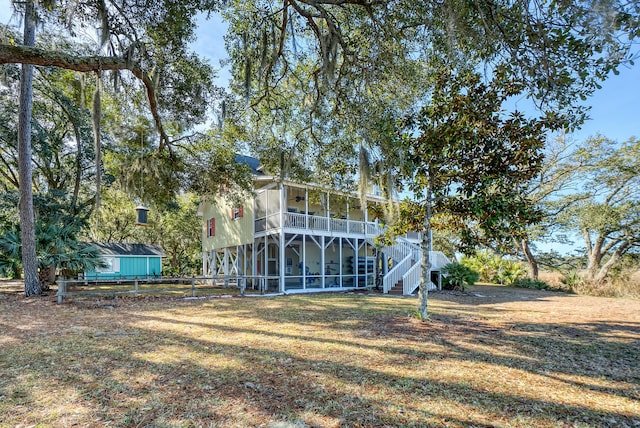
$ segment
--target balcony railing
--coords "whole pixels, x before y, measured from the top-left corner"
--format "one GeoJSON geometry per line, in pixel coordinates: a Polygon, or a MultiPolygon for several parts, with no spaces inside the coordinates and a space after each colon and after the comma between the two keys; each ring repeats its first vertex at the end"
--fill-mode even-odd
{"type": "MultiPolygon", "coordinates": [[[[381,233],[382,229],[377,223],[344,219],[340,219],[296,213],[288,213],[284,214],[284,228],[299,229],[332,232],[350,234],[358,234],[377,235],[381,233]]],[[[255,221],[255,231],[259,232],[279,228],[280,226],[280,213],[275,213],[266,217],[260,218],[255,221]]]]}
{"type": "MultiPolygon", "coordinates": [[[[383,233],[385,229],[382,225],[372,222],[368,222],[346,219],[329,218],[329,217],[287,212],[284,215],[284,228],[306,230],[330,232],[359,235],[365,235],[373,237],[377,236],[383,233]]],[[[255,224],[255,232],[261,232],[280,228],[280,213],[273,213],[266,217],[256,219],[255,224]]],[[[418,232],[408,232],[405,238],[412,240],[420,240],[422,235],[418,232]]]]}

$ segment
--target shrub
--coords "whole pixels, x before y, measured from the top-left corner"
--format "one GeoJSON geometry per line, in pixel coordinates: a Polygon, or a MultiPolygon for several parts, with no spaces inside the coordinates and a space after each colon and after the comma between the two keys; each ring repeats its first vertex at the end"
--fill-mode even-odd
{"type": "Polygon", "coordinates": [[[474,256],[465,256],[461,259],[461,263],[466,266],[475,271],[479,274],[479,279],[485,282],[492,282],[497,272],[500,260],[500,256],[493,255],[487,251],[477,251],[474,256]]]}
{"type": "Polygon", "coordinates": [[[583,277],[576,271],[572,271],[565,274],[561,281],[565,286],[571,290],[574,290],[582,286],[585,282],[583,277]]]}
{"type": "Polygon", "coordinates": [[[553,289],[549,284],[544,281],[540,280],[536,280],[529,278],[523,278],[513,282],[512,286],[520,288],[538,289],[542,290],[553,289]]]}
{"type": "Polygon", "coordinates": [[[527,271],[520,262],[512,260],[502,259],[500,263],[496,274],[493,279],[497,283],[505,285],[512,285],[526,277],[527,271]]]}
{"type": "Polygon", "coordinates": [[[472,286],[478,281],[479,275],[476,271],[460,263],[450,263],[442,268],[442,275],[443,273],[442,284],[444,289],[457,289],[464,290],[466,285],[472,286]]]}
{"type": "Polygon", "coordinates": [[[477,251],[476,255],[462,258],[461,263],[479,273],[480,278],[483,282],[496,283],[506,285],[511,285],[525,277],[527,273],[526,269],[521,262],[515,260],[505,259],[498,255],[485,251],[477,251]]]}

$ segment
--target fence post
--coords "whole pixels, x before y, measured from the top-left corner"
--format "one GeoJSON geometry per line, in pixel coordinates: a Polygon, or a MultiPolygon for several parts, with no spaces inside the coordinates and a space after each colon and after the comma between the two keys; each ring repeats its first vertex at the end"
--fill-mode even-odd
{"type": "Polygon", "coordinates": [[[246,278],[239,278],[240,286],[240,292],[241,296],[243,296],[245,295],[246,283],[246,278]]]}
{"type": "Polygon", "coordinates": [[[134,297],[138,298],[138,278],[136,275],[134,278],[134,297]]]}
{"type": "Polygon", "coordinates": [[[191,283],[192,297],[195,297],[195,276],[193,275],[192,274],[191,283]]]}
{"type": "Polygon", "coordinates": [[[63,301],[64,294],[66,293],[66,284],[65,280],[63,276],[62,276],[58,279],[57,304],[61,304],[63,301]]]}

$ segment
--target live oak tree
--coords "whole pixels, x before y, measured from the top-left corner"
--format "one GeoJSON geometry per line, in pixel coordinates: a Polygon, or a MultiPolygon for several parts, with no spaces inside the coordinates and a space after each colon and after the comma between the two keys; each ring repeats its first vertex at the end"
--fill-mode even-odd
{"type": "Polygon", "coordinates": [[[226,39],[234,81],[231,86],[253,106],[262,105],[275,112],[288,99],[282,96],[281,86],[298,84],[304,94],[303,103],[310,107],[305,113],[306,132],[313,134],[318,127],[316,112],[321,114],[324,100],[335,100],[332,114],[347,104],[357,103],[377,87],[383,86],[389,98],[406,96],[405,86],[415,85],[428,88],[430,71],[420,65],[433,56],[476,61],[490,75],[496,64],[502,64],[511,77],[523,83],[536,104],[560,119],[577,125],[585,117],[586,109],[575,102],[587,97],[617,64],[630,58],[630,42],[637,35],[640,6],[634,2],[589,0],[570,2],[537,2],[524,0],[419,2],[410,1],[378,2],[363,0],[285,0],[278,2],[253,0],[227,2],[221,11],[230,24],[226,39]],[[401,81],[400,92],[394,91],[397,81],[401,81]]]}
{"type": "Polygon", "coordinates": [[[105,2],[52,1],[40,2],[30,0],[25,2],[14,2],[25,22],[23,43],[19,44],[12,40],[3,40],[0,44],[0,64],[13,63],[22,64],[19,147],[20,157],[20,208],[23,262],[25,277],[25,296],[40,294],[40,288],[37,278],[37,264],[33,223],[33,205],[31,193],[31,148],[30,139],[31,107],[31,74],[34,66],[51,66],[95,75],[97,84],[93,99],[93,119],[96,150],[96,204],[99,208],[101,157],[100,121],[101,117],[101,84],[107,72],[115,83],[132,79],[120,72],[127,72],[143,85],[147,95],[149,115],[154,119],[158,151],[171,153],[174,136],[169,134],[162,117],[170,116],[173,120],[173,129],[180,133],[203,119],[210,96],[212,71],[209,66],[188,50],[188,43],[193,37],[195,13],[199,10],[211,9],[215,3],[206,1],[176,2],[105,2]],[[74,50],[72,46],[35,46],[35,20],[68,29],[70,34],[77,37],[89,27],[100,28],[100,43],[91,54],[74,50]]]}
{"type": "MultiPolygon", "coordinates": [[[[78,101],[82,93],[79,77],[72,72],[56,69],[36,69],[34,75],[32,131],[31,135],[32,151],[32,183],[34,192],[34,212],[36,252],[41,286],[45,287],[51,283],[52,273],[59,269],[68,269],[72,264],[83,261],[88,255],[78,243],[78,237],[91,210],[93,195],[87,191],[87,184],[93,176],[92,159],[93,154],[90,110],[82,107],[78,101]]],[[[0,161],[3,165],[0,195],[5,201],[18,200],[17,194],[19,190],[17,145],[16,141],[17,129],[16,125],[17,111],[15,100],[19,85],[18,66],[8,65],[4,67],[4,84],[0,94],[0,105],[3,113],[0,117],[0,161]]],[[[0,255],[20,269],[12,268],[13,273],[21,271],[21,239],[14,240],[20,233],[19,221],[10,221],[8,226],[0,229],[0,239],[4,244],[0,245],[0,255]]],[[[17,204],[12,207],[17,213],[17,204]]],[[[5,208],[10,211],[10,204],[5,208]]]]}
{"type": "MultiPolygon", "coordinates": [[[[514,239],[519,250],[526,255],[532,277],[537,276],[538,260],[530,245],[530,241],[544,239],[563,242],[574,242],[573,235],[584,238],[584,259],[586,263],[586,280],[598,285],[608,279],[610,271],[620,265],[625,254],[637,252],[638,244],[638,201],[636,196],[638,187],[637,176],[640,171],[638,163],[638,142],[633,138],[621,143],[600,136],[595,136],[582,143],[567,143],[563,137],[548,145],[545,151],[545,162],[539,174],[529,185],[527,195],[540,211],[541,217],[540,223],[527,228],[526,233],[514,239]]],[[[570,260],[559,260],[553,255],[545,255],[542,262],[553,269],[559,268],[560,264],[570,260]],[[550,256],[552,264],[545,260],[550,256]]],[[[571,262],[572,269],[579,268],[571,262]]]]}
{"type": "Polygon", "coordinates": [[[539,223],[527,227],[526,233],[513,237],[514,245],[513,255],[522,257],[527,264],[530,278],[537,280],[539,273],[539,262],[533,242],[565,242],[566,238],[562,231],[563,227],[560,221],[564,214],[585,197],[580,190],[580,177],[582,165],[571,160],[577,146],[567,139],[563,131],[555,140],[548,141],[544,152],[545,160],[537,176],[531,180],[526,191],[527,196],[533,205],[537,207],[541,215],[539,223]]]}
{"type": "Polygon", "coordinates": [[[610,272],[621,260],[625,254],[637,252],[640,247],[640,141],[635,137],[623,142],[617,142],[602,136],[596,136],[587,140],[572,156],[567,166],[576,170],[576,180],[582,185],[577,195],[566,195],[562,199],[573,199],[568,209],[561,214],[560,221],[566,230],[573,231],[583,237],[586,249],[587,261],[587,279],[598,285],[607,280],[610,272]]]}

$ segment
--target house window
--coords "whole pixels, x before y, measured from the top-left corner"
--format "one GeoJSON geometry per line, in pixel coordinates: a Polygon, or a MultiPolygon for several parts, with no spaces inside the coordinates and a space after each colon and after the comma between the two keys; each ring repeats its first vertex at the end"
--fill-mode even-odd
{"type": "Polygon", "coordinates": [[[207,237],[211,237],[215,236],[215,218],[211,218],[207,220],[207,237]]]}
{"type": "Polygon", "coordinates": [[[234,220],[238,219],[243,217],[243,207],[244,206],[240,205],[231,209],[231,218],[234,220]]]}

